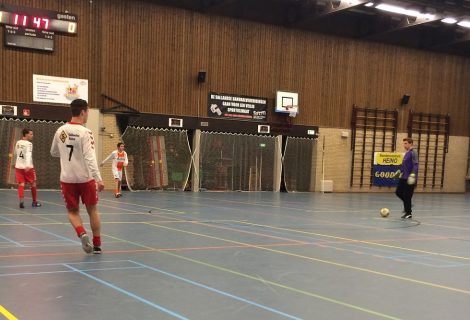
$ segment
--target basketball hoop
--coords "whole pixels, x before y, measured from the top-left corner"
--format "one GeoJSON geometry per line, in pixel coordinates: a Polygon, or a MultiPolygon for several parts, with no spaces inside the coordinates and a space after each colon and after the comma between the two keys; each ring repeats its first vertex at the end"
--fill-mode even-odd
{"type": "Polygon", "coordinates": [[[282,107],[285,108],[289,113],[289,117],[295,118],[298,112],[297,112],[298,110],[298,106],[296,105],[287,105],[282,107]]]}

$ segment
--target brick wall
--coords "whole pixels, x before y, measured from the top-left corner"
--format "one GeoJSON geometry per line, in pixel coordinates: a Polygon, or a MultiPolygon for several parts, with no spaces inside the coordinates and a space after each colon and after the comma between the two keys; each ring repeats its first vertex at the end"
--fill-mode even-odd
{"type": "MultiPolygon", "coordinates": [[[[117,149],[117,143],[121,142],[119,129],[117,125],[116,118],[114,114],[103,114],[102,125],[105,129],[100,131],[101,145],[101,154],[98,158],[99,164],[103,160],[113,151],[117,149]]],[[[100,169],[105,186],[105,190],[114,190],[115,184],[111,169],[111,161],[107,161],[100,169]]]]}
{"type": "MultiPolygon", "coordinates": [[[[320,128],[320,134],[317,146],[318,158],[316,170],[317,174],[316,185],[316,190],[321,192],[321,179],[333,180],[333,192],[394,192],[395,188],[370,186],[368,184],[362,187],[350,187],[351,163],[352,152],[351,151],[351,131],[347,129],[325,128],[320,128]],[[347,132],[349,136],[347,138],[341,137],[342,132],[347,132]]],[[[428,187],[424,190],[421,186],[417,188],[416,192],[465,192],[466,184],[465,180],[469,147],[469,137],[451,136],[449,139],[449,151],[446,155],[444,186],[443,188],[438,187],[432,188],[428,187]]],[[[406,133],[397,133],[397,152],[403,152],[402,141],[407,135],[406,133]]]]}

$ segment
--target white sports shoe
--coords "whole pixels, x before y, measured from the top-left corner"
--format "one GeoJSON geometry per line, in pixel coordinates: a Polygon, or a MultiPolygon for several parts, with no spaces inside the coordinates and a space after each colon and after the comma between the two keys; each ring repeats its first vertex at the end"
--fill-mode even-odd
{"type": "Polygon", "coordinates": [[[83,250],[87,253],[91,253],[93,251],[93,247],[90,242],[88,235],[85,233],[80,236],[80,237],[82,245],[83,250]]]}

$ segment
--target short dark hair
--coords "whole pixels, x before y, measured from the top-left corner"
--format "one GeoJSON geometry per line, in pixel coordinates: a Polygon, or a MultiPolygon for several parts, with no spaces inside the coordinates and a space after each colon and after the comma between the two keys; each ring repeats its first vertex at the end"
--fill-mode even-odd
{"type": "Polygon", "coordinates": [[[404,137],[403,142],[407,141],[409,144],[413,144],[413,139],[411,138],[405,138],[404,137]]]}
{"type": "Polygon", "coordinates": [[[121,145],[125,145],[124,144],[123,142],[120,142],[118,143],[117,144],[118,149],[121,145]]]}
{"type": "Polygon", "coordinates": [[[22,134],[24,138],[27,134],[30,134],[28,133],[32,131],[32,130],[28,128],[24,128],[22,131],[22,134]]]}
{"type": "Polygon", "coordinates": [[[72,101],[70,105],[71,109],[71,112],[72,116],[76,117],[79,116],[82,110],[85,111],[88,109],[88,104],[85,100],[81,99],[76,99],[72,101]]]}

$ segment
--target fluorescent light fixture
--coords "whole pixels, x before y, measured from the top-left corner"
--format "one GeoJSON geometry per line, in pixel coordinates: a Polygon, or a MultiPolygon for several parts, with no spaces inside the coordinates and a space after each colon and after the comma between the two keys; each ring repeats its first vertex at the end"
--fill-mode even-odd
{"type": "Polygon", "coordinates": [[[417,17],[421,15],[420,11],[406,9],[402,7],[385,4],[380,4],[376,6],[377,9],[389,12],[401,14],[411,16],[417,17]]]}
{"type": "Polygon", "coordinates": [[[424,14],[418,11],[409,9],[406,9],[402,7],[385,4],[380,4],[376,6],[377,9],[389,12],[405,15],[415,17],[417,17],[428,20],[433,20],[437,17],[433,14],[428,13],[424,14]]]}
{"type": "Polygon", "coordinates": [[[449,17],[447,18],[445,18],[441,20],[444,23],[450,24],[454,24],[458,22],[457,21],[455,18],[449,17]]]}
{"type": "Polygon", "coordinates": [[[370,7],[374,6],[374,3],[372,2],[367,2],[369,3],[365,4],[366,7],[370,7]]]}
{"type": "Polygon", "coordinates": [[[458,25],[463,27],[470,28],[470,21],[466,20],[462,20],[464,21],[459,21],[461,22],[457,23],[458,25]]]}

